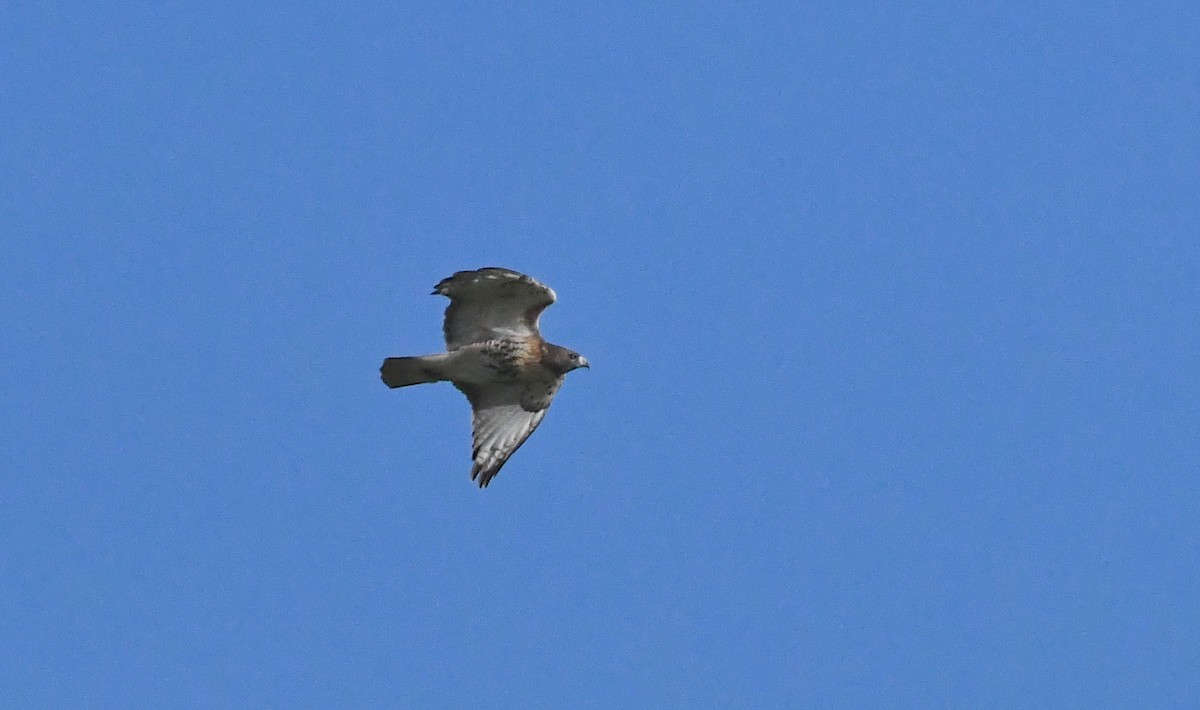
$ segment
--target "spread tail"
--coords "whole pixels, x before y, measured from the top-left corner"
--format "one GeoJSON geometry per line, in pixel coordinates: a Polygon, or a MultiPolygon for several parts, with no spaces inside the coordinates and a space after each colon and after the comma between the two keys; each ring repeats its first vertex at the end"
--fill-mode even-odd
{"type": "Polygon", "coordinates": [[[385,359],[380,369],[381,379],[388,387],[393,388],[440,381],[446,379],[441,373],[437,356],[418,356],[416,357],[390,357],[385,359]]]}

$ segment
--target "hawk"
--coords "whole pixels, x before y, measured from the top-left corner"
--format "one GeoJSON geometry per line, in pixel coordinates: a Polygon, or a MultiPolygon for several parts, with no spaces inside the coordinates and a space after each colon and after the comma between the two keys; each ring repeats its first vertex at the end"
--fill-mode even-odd
{"type": "Polygon", "coordinates": [[[450,297],[443,324],[447,352],[423,356],[386,358],[380,369],[382,381],[391,388],[448,380],[467,397],[473,409],[473,465],[470,476],[483,489],[541,423],[567,372],[590,365],[581,354],[543,340],[538,325],[541,312],[556,300],[555,291],[530,277],[508,269],[489,267],[471,271],[460,271],[436,284],[433,294],[450,297]]]}

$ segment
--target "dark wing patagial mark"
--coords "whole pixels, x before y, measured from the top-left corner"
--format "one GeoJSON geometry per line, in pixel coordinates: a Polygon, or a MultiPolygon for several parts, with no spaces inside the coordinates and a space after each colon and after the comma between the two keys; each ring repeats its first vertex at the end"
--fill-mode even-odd
{"type": "Polygon", "coordinates": [[[526,389],[522,392],[520,402],[523,409],[530,412],[543,411],[548,408],[562,383],[564,378],[560,376],[556,378],[527,383],[526,389]]]}

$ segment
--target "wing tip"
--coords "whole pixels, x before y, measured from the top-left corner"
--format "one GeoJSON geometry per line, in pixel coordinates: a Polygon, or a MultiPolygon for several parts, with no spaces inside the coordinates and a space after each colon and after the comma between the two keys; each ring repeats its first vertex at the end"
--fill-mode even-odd
{"type": "Polygon", "coordinates": [[[471,473],[471,480],[477,483],[480,488],[486,488],[508,461],[515,448],[504,455],[498,457],[491,453],[480,458],[478,447],[473,454],[473,463],[471,473]]]}
{"type": "Polygon", "coordinates": [[[485,469],[477,463],[472,467],[471,480],[477,483],[480,489],[487,488],[490,482],[498,472],[499,467],[485,469]]]}

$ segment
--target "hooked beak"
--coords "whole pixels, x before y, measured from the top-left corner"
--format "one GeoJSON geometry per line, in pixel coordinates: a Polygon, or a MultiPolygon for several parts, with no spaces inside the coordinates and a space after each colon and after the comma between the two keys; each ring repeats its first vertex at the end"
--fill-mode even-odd
{"type": "Polygon", "coordinates": [[[580,367],[590,369],[590,365],[586,357],[580,356],[580,367]]]}

